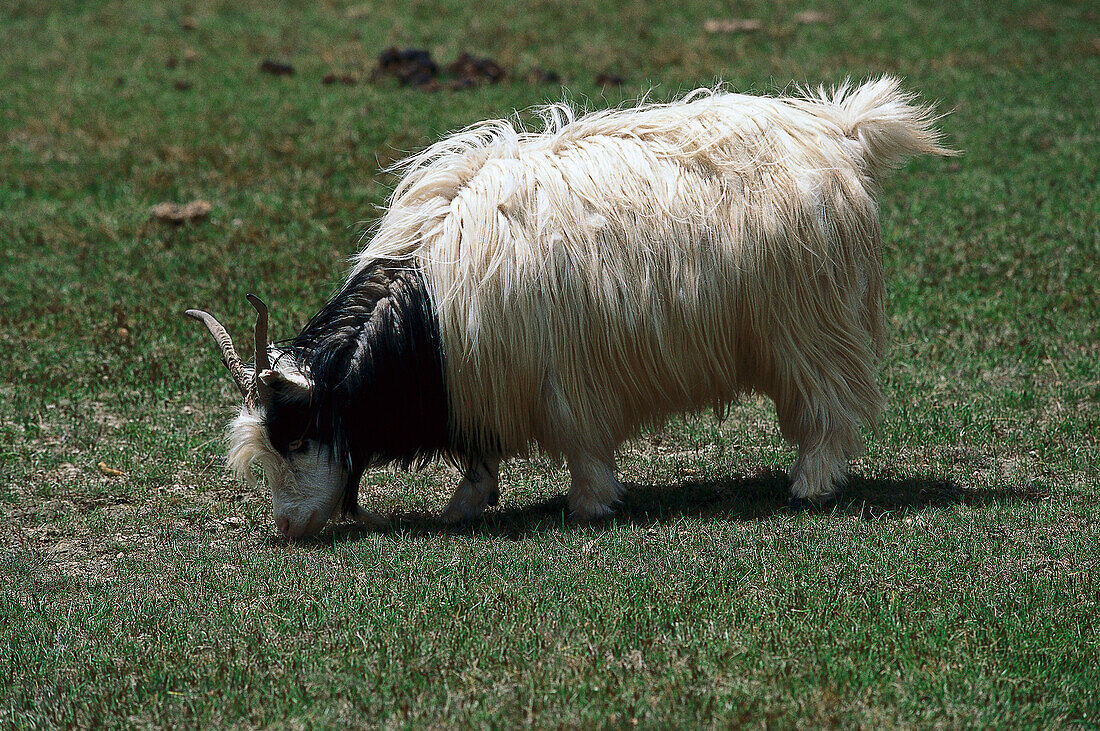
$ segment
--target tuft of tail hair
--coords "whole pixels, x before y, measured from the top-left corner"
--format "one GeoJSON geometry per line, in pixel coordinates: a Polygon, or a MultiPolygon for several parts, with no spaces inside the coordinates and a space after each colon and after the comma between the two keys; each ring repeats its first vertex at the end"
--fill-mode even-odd
{"type": "Polygon", "coordinates": [[[886,169],[896,167],[909,157],[922,154],[953,156],[961,153],[943,145],[941,132],[934,125],[943,115],[937,113],[934,106],[918,104],[916,95],[903,91],[897,78],[885,75],[854,86],[849,79],[830,91],[823,86],[809,96],[821,105],[819,113],[829,118],[838,125],[846,136],[860,143],[866,164],[876,176],[886,169]]]}

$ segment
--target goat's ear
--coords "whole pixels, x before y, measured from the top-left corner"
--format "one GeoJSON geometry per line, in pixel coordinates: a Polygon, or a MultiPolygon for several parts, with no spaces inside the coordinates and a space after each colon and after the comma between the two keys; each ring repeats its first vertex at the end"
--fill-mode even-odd
{"type": "Polygon", "coordinates": [[[289,378],[284,374],[278,371],[271,369],[266,369],[261,371],[257,375],[257,379],[265,386],[273,391],[281,392],[290,395],[295,395],[304,397],[308,397],[309,393],[309,385],[294,378],[289,378]]]}

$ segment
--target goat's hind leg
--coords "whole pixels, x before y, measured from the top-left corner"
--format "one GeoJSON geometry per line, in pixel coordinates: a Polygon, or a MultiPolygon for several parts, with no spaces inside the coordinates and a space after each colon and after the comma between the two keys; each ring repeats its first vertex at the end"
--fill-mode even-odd
{"type": "Polygon", "coordinates": [[[863,452],[863,441],[860,433],[861,413],[856,409],[847,407],[844,401],[827,392],[815,394],[800,394],[778,405],[781,430],[786,438],[797,445],[799,453],[791,473],[790,504],[792,508],[799,509],[822,505],[833,499],[835,491],[846,480],[849,459],[863,452]]]}
{"type": "Polygon", "coordinates": [[[454,523],[479,517],[483,514],[486,507],[495,506],[499,500],[499,458],[488,458],[477,462],[466,472],[462,480],[454,492],[442,516],[445,522],[454,523]]]}
{"type": "Polygon", "coordinates": [[[809,448],[800,443],[799,454],[791,473],[790,506],[795,509],[803,509],[822,505],[834,499],[836,489],[846,481],[848,466],[848,456],[839,441],[829,434],[825,432],[815,444],[812,437],[809,448]]]}

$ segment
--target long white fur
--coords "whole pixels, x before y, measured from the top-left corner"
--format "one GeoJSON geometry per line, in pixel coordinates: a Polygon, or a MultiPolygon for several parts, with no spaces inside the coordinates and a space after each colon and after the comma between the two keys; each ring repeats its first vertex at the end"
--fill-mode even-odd
{"type": "Polygon", "coordinates": [[[356,270],[379,258],[405,260],[423,271],[441,323],[452,424],[490,453],[521,454],[534,442],[552,454],[613,466],[614,447],[646,424],[711,405],[721,408],[749,389],[766,393],[775,400],[783,433],[802,448],[793,490],[798,497],[826,493],[843,474],[846,459],[861,451],[860,425],[874,425],[882,404],[875,366],[884,335],[884,288],[875,189],[879,173],[915,153],[952,154],[940,144],[931,108],[918,105],[888,76],[855,87],[849,84],[792,98],[765,98],[701,89],[676,102],[578,116],[561,103],[541,110],[545,130],[533,133],[506,119],[483,122],[438,142],[400,165],[404,174],[372,239],[356,259],[356,270]]]}

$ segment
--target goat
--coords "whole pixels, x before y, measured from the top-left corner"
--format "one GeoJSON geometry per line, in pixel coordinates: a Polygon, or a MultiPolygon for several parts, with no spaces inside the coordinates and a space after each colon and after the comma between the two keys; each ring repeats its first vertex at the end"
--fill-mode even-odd
{"type": "Polygon", "coordinates": [[[955,154],[941,144],[932,107],[919,105],[890,77],[782,98],[754,97],[704,88],[676,102],[578,115],[565,103],[543,107],[541,132],[504,120],[483,122],[438,142],[398,166],[404,174],[342,288],[292,341],[268,345],[266,306],[250,295],[257,312],[255,362],[243,364],[224,328],[205,311],[187,311],[210,328],[245,402],[229,430],[229,465],[248,480],[258,463],[271,484],[276,525],[289,538],[317,533],[338,508],[358,515],[358,483],[365,469],[391,464],[413,467],[442,457],[465,473],[443,515],[449,521],[473,518],[498,499],[500,460],[539,449],[566,462],[571,478],[568,507],[582,521],[609,514],[624,490],[616,477],[615,450],[627,438],[674,415],[715,407],[720,413],[746,391],[773,398],[782,434],[800,450],[792,471],[791,498],[795,504],[825,501],[846,476],[848,460],[862,451],[861,427],[874,427],[884,404],[876,372],[885,339],[884,276],[875,192],[882,173],[912,154],[955,154]]]}

